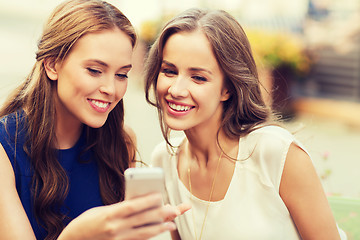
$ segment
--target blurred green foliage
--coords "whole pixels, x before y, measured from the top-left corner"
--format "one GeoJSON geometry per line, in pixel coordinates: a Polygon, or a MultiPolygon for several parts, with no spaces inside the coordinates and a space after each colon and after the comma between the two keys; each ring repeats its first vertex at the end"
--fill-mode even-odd
{"type": "Polygon", "coordinates": [[[328,199],[337,223],[342,230],[346,233],[348,240],[356,240],[360,239],[360,199],[354,199],[337,196],[329,196],[328,199]]]}

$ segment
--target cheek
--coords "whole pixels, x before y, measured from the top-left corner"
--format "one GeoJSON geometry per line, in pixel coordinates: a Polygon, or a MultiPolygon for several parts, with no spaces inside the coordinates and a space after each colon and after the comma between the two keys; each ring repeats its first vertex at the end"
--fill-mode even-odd
{"type": "Polygon", "coordinates": [[[77,84],[72,82],[67,79],[63,78],[59,78],[57,82],[57,93],[60,98],[67,99],[72,99],[76,96],[83,91],[85,92],[85,89],[88,87],[82,88],[80,88],[77,84]]]}
{"type": "Polygon", "coordinates": [[[217,90],[217,89],[203,87],[201,86],[199,87],[195,87],[190,90],[189,90],[194,101],[199,105],[204,105],[208,107],[215,107],[220,104],[220,95],[217,90]]]}
{"type": "Polygon", "coordinates": [[[168,89],[170,86],[167,80],[162,77],[159,77],[157,81],[156,88],[156,92],[158,96],[164,96],[168,91],[168,89]]]}
{"type": "Polygon", "coordinates": [[[128,81],[126,80],[122,81],[117,82],[116,87],[116,100],[119,101],[123,98],[126,92],[127,88],[128,81]]]}
{"type": "Polygon", "coordinates": [[[81,72],[75,70],[71,71],[72,69],[64,71],[59,74],[59,77],[57,81],[58,91],[62,93],[62,95],[70,95],[85,94],[91,92],[96,86],[95,82],[90,79],[85,75],[81,72]]]}

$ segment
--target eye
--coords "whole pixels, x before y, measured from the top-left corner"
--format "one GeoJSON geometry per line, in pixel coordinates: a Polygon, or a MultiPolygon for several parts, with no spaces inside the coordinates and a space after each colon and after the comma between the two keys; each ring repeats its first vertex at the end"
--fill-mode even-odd
{"type": "Polygon", "coordinates": [[[205,82],[208,80],[204,77],[200,76],[192,76],[193,79],[200,82],[205,82]]]}
{"type": "Polygon", "coordinates": [[[93,68],[86,68],[89,73],[94,76],[100,75],[102,72],[93,68]]]}
{"type": "Polygon", "coordinates": [[[121,80],[125,80],[128,79],[128,75],[126,74],[115,74],[116,78],[121,80]]]}
{"type": "Polygon", "coordinates": [[[177,75],[177,72],[171,69],[167,68],[162,68],[161,71],[164,75],[165,73],[165,76],[170,77],[175,76],[173,75],[177,75]]]}

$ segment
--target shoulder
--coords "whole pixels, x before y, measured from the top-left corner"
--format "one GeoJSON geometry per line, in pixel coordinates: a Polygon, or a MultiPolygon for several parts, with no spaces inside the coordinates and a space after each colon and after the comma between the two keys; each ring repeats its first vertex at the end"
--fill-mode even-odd
{"type": "Polygon", "coordinates": [[[130,139],[134,144],[135,146],[137,142],[137,140],[136,135],[134,131],[130,126],[126,125],[124,125],[124,131],[126,132],[130,139]]]}
{"type": "Polygon", "coordinates": [[[280,126],[270,125],[271,126],[266,126],[258,129],[249,134],[249,139],[253,138],[255,142],[263,147],[263,150],[270,151],[270,153],[274,153],[274,151],[279,151],[285,155],[288,151],[291,144],[296,146],[308,155],[310,155],[305,146],[297,139],[295,135],[285,128],[280,126]]]}
{"type": "Polygon", "coordinates": [[[178,147],[181,143],[183,141],[184,137],[177,137],[171,139],[171,143],[172,143],[174,147],[169,146],[166,142],[167,141],[163,141],[156,145],[152,153],[151,158],[151,163],[153,166],[157,166],[162,167],[164,163],[165,162],[172,156],[176,155],[178,147]]]}
{"type": "Polygon", "coordinates": [[[27,156],[25,152],[23,147],[26,141],[27,137],[26,120],[25,115],[22,111],[18,111],[5,116],[0,119],[0,143],[7,157],[14,166],[14,171],[21,171],[23,175],[29,174],[30,168],[27,161],[27,156]],[[21,169],[18,169],[19,165],[21,169]],[[20,166],[26,166],[23,168],[20,166]]]}
{"type": "Polygon", "coordinates": [[[16,136],[18,136],[26,132],[26,122],[25,115],[22,111],[18,111],[7,115],[0,118],[0,140],[3,144],[4,139],[8,141],[16,136]]]}
{"type": "Polygon", "coordinates": [[[167,143],[165,142],[167,141],[162,141],[162,142],[156,145],[151,155],[151,164],[152,166],[163,167],[163,163],[171,154],[171,148],[169,148],[167,143]]]}
{"type": "Polygon", "coordinates": [[[247,159],[248,164],[254,168],[259,174],[263,182],[267,185],[273,185],[278,191],[281,176],[287,155],[291,144],[295,141],[295,137],[287,130],[278,126],[264,126],[250,133],[240,141],[240,152],[242,149],[241,158],[243,159],[247,159]]]}
{"type": "Polygon", "coordinates": [[[13,127],[11,126],[17,125],[19,124],[24,125],[26,120],[26,116],[23,110],[18,110],[18,111],[10,113],[10,114],[3,116],[0,119],[0,124],[3,128],[3,126],[8,126],[13,127]]]}
{"type": "Polygon", "coordinates": [[[251,137],[255,137],[264,141],[269,140],[289,141],[293,141],[294,140],[294,136],[286,129],[282,127],[273,125],[268,125],[270,126],[265,126],[257,129],[251,132],[248,136],[251,137]]]}
{"type": "Polygon", "coordinates": [[[125,141],[129,154],[129,163],[130,167],[135,167],[136,163],[137,141],[136,135],[132,128],[126,125],[124,125],[124,127],[125,135],[124,133],[125,141]]]}
{"type": "Polygon", "coordinates": [[[286,129],[278,126],[265,126],[255,130],[250,133],[245,137],[241,139],[242,149],[247,149],[252,152],[253,150],[267,153],[272,154],[278,152],[284,153],[289,147],[291,143],[295,141],[295,137],[286,129]]]}
{"type": "Polygon", "coordinates": [[[16,113],[13,113],[6,115],[0,118],[0,126],[1,130],[5,129],[6,128],[11,128],[14,124],[15,122],[16,124],[16,113]]]}

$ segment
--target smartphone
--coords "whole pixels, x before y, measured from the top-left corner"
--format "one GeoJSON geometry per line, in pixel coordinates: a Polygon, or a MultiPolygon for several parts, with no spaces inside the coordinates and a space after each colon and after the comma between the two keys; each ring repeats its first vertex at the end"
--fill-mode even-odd
{"type": "Polygon", "coordinates": [[[159,167],[143,167],[141,168],[130,168],[126,169],[124,173],[125,179],[125,195],[126,199],[129,199],[155,192],[159,192],[159,193],[163,194],[165,188],[164,183],[164,176],[163,169],[159,167]]]}

